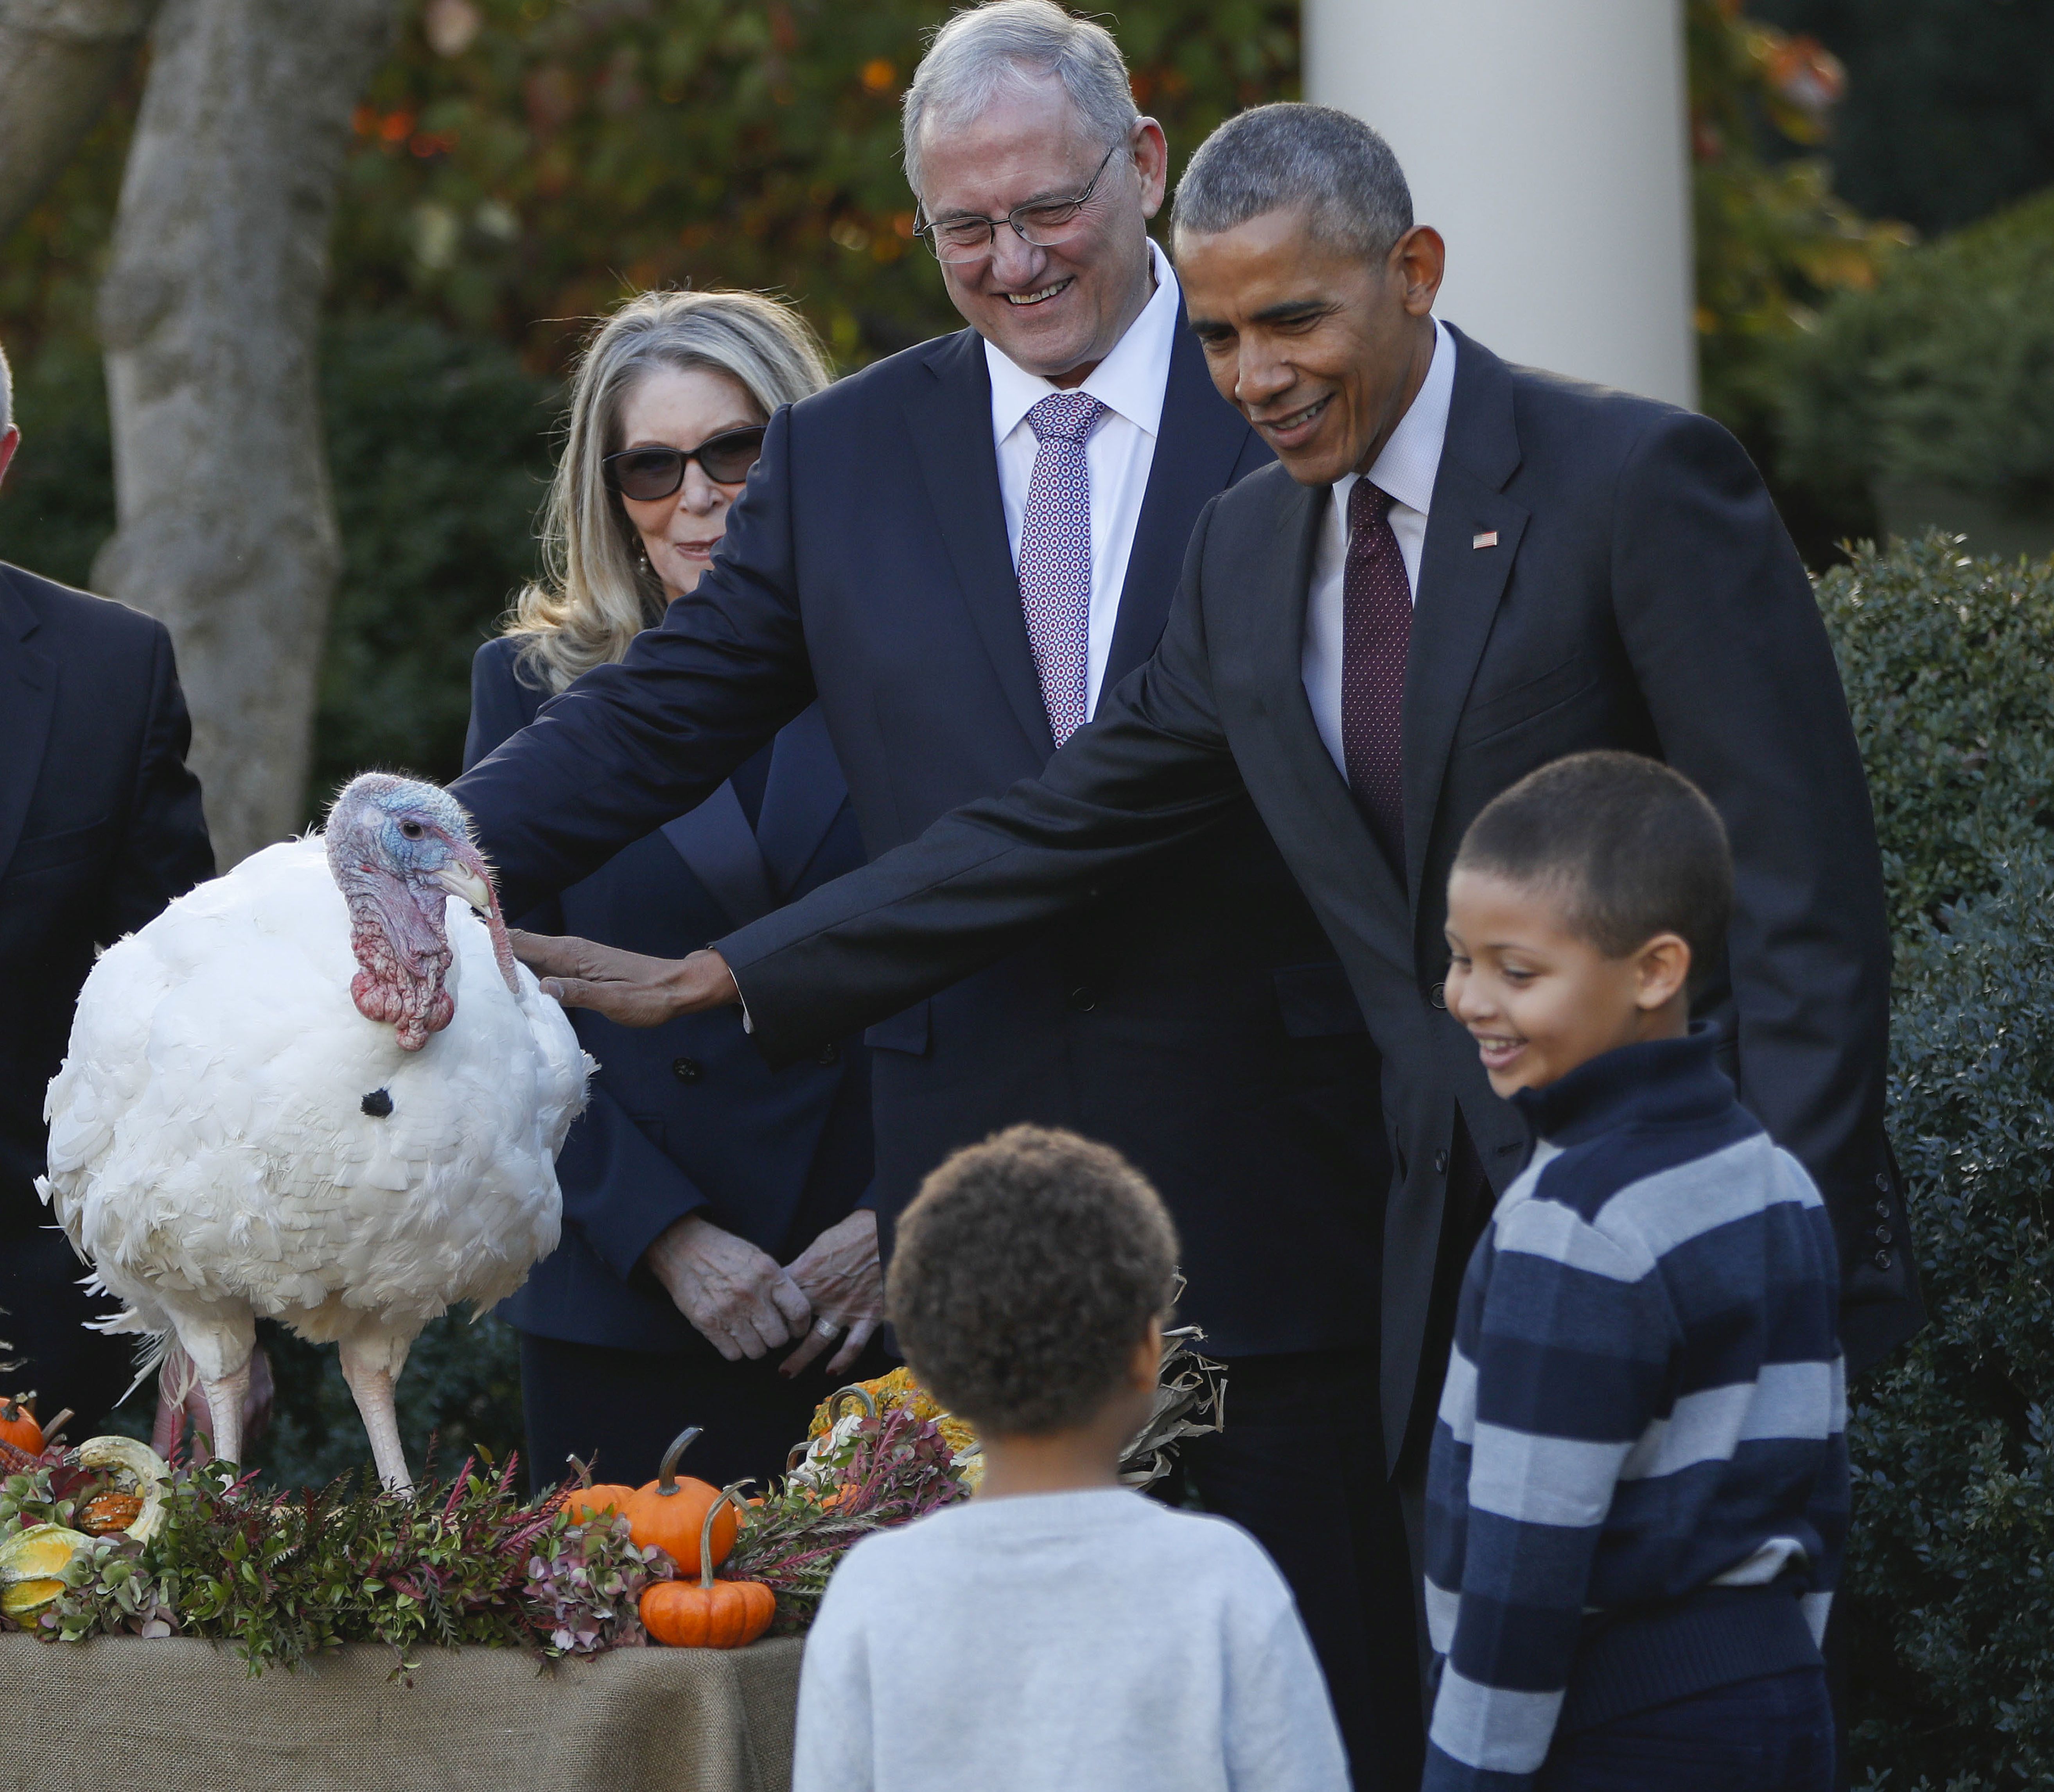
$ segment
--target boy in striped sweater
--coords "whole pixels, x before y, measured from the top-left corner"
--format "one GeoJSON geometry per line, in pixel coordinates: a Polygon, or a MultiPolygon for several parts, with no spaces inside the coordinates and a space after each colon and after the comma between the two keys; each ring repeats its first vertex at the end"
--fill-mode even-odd
{"type": "Polygon", "coordinates": [[[1731,906],[1731,862],[1718,814],[1686,779],[1648,759],[1596,752],[1556,762],[1509,789],[1477,817],[1449,883],[1447,1004],[1475,1038],[1493,1088],[1524,1109],[1537,1139],[1532,1161],[1501,1200],[1468,1267],[1430,1464],[1426,1601],[1439,1672],[1425,1787],[1547,1792],[1660,1787],[1670,1792],[1826,1792],[1832,1782],[1832,1723],[1820,1646],[1846,1528],[1849,1493],[1833,1233],[1814,1185],[1741,1107],[1714,1059],[1714,1036],[1689,1024],[1690,996],[1718,961],[1731,906]]]}

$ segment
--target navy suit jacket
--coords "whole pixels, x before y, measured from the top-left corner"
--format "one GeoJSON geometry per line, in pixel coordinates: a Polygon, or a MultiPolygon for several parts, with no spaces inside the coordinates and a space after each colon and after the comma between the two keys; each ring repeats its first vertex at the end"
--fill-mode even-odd
{"type": "MultiPolygon", "coordinates": [[[[600,1068],[557,1163],[565,1220],[563,1243],[500,1311],[523,1330],[574,1342],[659,1352],[685,1347],[697,1335],[640,1260],[652,1240],[677,1220],[696,1211],[785,1261],[859,1203],[872,1170],[868,1063],[856,1038],[820,1043],[800,1062],[773,1071],[748,1043],[738,1012],[731,1009],[679,1019],[651,1030],[626,1029],[588,1012],[573,1011],[573,1024],[600,1068]]],[[[754,768],[763,797],[754,829],[730,784],[690,815],[630,843],[586,878],[518,918],[522,926],[554,933],[570,933],[639,953],[675,958],[864,861],[852,808],[818,710],[808,709],[785,728],[754,768]]],[[[515,643],[503,638],[485,643],[475,657],[466,764],[473,764],[529,723],[545,696],[517,672],[515,643]]]]}
{"type": "Polygon", "coordinates": [[[1483,1215],[1447,1211],[1458,1118],[1499,1189],[1520,1169],[1529,1144],[1521,1116],[1492,1093],[1473,1041],[1444,1009],[1446,882],[1462,835],[1485,804],[1527,773],[1569,753],[1606,747],[1663,758],[1698,782],[1725,818],[1736,863],[1726,964],[1700,999],[1742,1099],[1818,1181],[1841,1242],[1842,1342],[1856,1373],[1915,1329],[1922,1315],[1899,1185],[1883,1130],[1891,959],[1879,852],[1863,770],[1836,666],[1808,579],[1757,474],[1731,435],[1703,416],[1506,364],[1459,332],[1454,388],[1420,568],[1402,718],[1407,865],[1401,877],[1375,843],[1318,733],[1302,681],[1301,650],[1313,554],[1329,495],[1266,469],[1214,501],[1194,533],[1178,600],[1156,654],[1055,756],[1043,778],[942,820],[917,843],[718,942],[773,1057],[965,973],[1023,929],[1091,906],[1106,889],[1177,853],[1208,815],[1254,799],[1340,949],[1384,1059],[1383,1102],[1398,1153],[1385,1243],[1381,1368],[1387,1449],[1432,1415],[1446,1347],[1429,1348],[1430,1291],[1453,1287],[1483,1215]]]}
{"type": "MultiPolygon", "coordinates": [[[[579,878],[659,821],[700,801],[792,715],[819,701],[872,855],[907,842],[952,808],[1039,774],[1054,749],[1025,632],[1000,494],[983,342],[968,330],[884,360],[777,415],[708,575],[617,663],[595,669],[455,785],[517,906],[531,905],[579,878]]],[[[1373,1342],[1386,1147],[1375,1102],[1376,1058],[1338,960],[1248,802],[1221,809],[1205,838],[1056,925],[1019,929],[1001,960],[871,1028],[879,1216],[888,1223],[948,1151],[1017,1121],[1067,1126],[1122,1149],[1162,1189],[1181,1230],[1186,1312],[1226,1356],[1373,1342]]],[[[1208,500],[1272,458],[1242,419],[1214,392],[1194,340],[1179,328],[1104,688],[1145,662],[1160,635],[1191,526],[1208,500]]]]}
{"type": "Polygon", "coordinates": [[[66,1050],[77,993],[100,948],[147,924],[173,898],[214,873],[198,782],[183,764],[191,733],[167,630],[155,619],[0,563],[0,1238],[49,1223],[33,1181],[45,1169],[44,1094],[66,1050]]]}

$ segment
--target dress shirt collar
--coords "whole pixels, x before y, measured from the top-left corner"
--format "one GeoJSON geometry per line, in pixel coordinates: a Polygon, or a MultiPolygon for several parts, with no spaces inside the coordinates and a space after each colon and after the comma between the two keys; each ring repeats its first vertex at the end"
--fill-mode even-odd
{"type": "MultiPolygon", "coordinates": [[[[1181,293],[1167,258],[1151,239],[1149,246],[1156,285],[1144,308],[1080,387],[1153,438],[1159,432],[1173,344],[1180,312],[1181,293]]],[[[1019,424],[1033,404],[1059,389],[1045,378],[1021,368],[987,340],[984,344],[991,382],[994,442],[1003,442],[1019,424]]]]}
{"type": "MultiPolygon", "coordinates": [[[[1452,396],[1456,352],[1453,336],[1434,318],[1435,345],[1426,377],[1371,467],[1368,477],[1395,501],[1423,515],[1427,515],[1444,445],[1452,396]]],[[[1348,497],[1358,474],[1347,474],[1333,487],[1336,505],[1344,517],[1348,497]]]]}

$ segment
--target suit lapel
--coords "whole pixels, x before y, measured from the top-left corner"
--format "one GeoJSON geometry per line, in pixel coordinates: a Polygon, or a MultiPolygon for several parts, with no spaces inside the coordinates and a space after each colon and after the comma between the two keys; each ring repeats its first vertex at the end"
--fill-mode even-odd
{"type": "Polygon", "coordinates": [[[937,345],[926,360],[933,380],[909,399],[906,406],[938,532],[1010,708],[1040,761],[1052,756],[1055,748],[1024,623],[1017,573],[1011,558],[992,434],[990,382],[982,338],[967,329],[937,345]]]}
{"type": "Polygon", "coordinates": [[[1253,433],[1241,415],[1220,398],[1204,365],[1203,352],[1185,324],[1180,305],[1155,451],[1127,566],[1101,691],[1108,690],[1151,655],[1163,630],[1194,526],[1206,502],[1227,485],[1253,433]]]}
{"type": "Polygon", "coordinates": [[[33,647],[30,639],[41,625],[36,613],[15,589],[7,569],[0,566],[0,876],[14,853],[37,784],[54,709],[57,678],[56,662],[33,647]]]}
{"type": "Polygon", "coordinates": [[[1415,893],[1421,886],[1430,835],[1457,726],[1504,591],[1529,513],[1504,497],[1502,489],[1520,462],[1509,375],[1497,358],[1452,329],[1458,352],[1447,428],[1424,541],[1407,665],[1403,714],[1405,818],[1408,886],[1415,893]],[[1495,544],[1476,545],[1495,533],[1495,544]]]}
{"type": "Polygon", "coordinates": [[[846,787],[818,704],[806,709],[778,734],[773,749],[755,837],[778,898],[788,902],[847,800],[846,787]]]}
{"type": "Polygon", "coordinates": [[[708,894],[737,926],[744,926],[780,906],[764,858],[731,782],[724,782],[712,795],[691,811],[663,824],[661,831],[708,894]]]}

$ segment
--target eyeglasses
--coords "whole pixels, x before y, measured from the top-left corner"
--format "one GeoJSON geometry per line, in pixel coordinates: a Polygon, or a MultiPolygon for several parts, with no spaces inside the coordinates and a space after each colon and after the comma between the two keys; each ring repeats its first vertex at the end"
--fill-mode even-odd
{"type": "Polygon", "coordinates": [[[758,426],[726,430],[709,438],[691,451],[659,446],[633,448],[604,457],[602,463],[607,486],[624,497],[638,501],[655,501],[673,496],[683,485],[687,463],[697,458],[707,479],[718,485],[742,484],[761,453],[766,428],[758,426]]]}
{"type": "Polygon", "coordinates": [[[1008,224],[1027,245],[1041,247],[1054,246],[1075,234],[1078,220],[1092,197],[1108,164],[1121,145],[1116,142],[1107,152],[1088,185],[1072,198],[1035,201],[1015,208],[1002,219],[970,214],[954,216],[942,222],[926,221],[916,225],[915,234],[925,238],[932,253],[942,263],[954,265],[978,260],[993,250],[998,226],[1008,224]]]}

